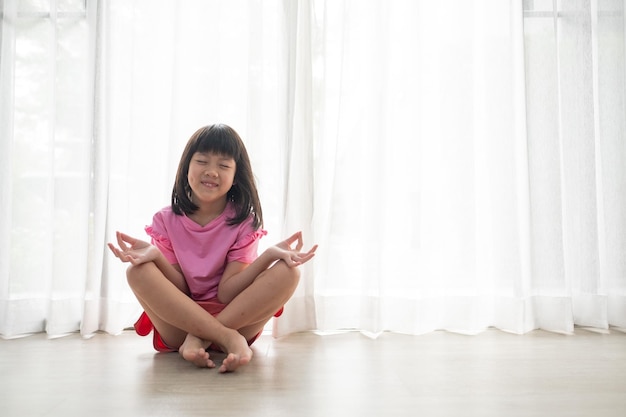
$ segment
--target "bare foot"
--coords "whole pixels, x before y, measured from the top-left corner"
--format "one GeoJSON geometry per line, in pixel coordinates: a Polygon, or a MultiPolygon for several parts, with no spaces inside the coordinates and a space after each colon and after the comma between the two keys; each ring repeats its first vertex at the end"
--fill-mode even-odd
{"type": "Polygon", "coordinates": [[[233,372],[240,366],[248,364],[251,361],[253,353],[244,337],[234,330],[232,337],[225,342],[227,342],[224,346],[224,351],[228,353],[219,369],[219,373],[233,372]]]}
{"type": "Polygon", "coordinates": [[[213,368],[217,365],[210,359],[209,354],[205,349],[211,343],[205,342],[199,338],[190,334],[188,334],[184,342],[179,348],[179,354],[186,360],[202,368],[213,368]]]}

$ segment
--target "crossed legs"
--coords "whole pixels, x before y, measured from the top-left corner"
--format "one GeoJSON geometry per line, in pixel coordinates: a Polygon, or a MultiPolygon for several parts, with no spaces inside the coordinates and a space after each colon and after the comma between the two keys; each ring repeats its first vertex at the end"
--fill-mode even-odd
{"type": "Polygon", "coordinates": [[[212,343],[219,345],[228,354],[220,368],[220,372],[228,372],[248,363],[253,356],[247,341],[252,339],[261,331],[269,320],[288,300],[296,289],[299,279],[299,268],[290,268],[283,261],[279,261],[263,272],[245,289],[230,302],[217,317],[214,317],[171,283],[152,262],[130,267],[127,272],[129,285],[165,342],[169,345],[177,348],[182,357],[200,367],[216,367],[206,350],[212,343]]]}

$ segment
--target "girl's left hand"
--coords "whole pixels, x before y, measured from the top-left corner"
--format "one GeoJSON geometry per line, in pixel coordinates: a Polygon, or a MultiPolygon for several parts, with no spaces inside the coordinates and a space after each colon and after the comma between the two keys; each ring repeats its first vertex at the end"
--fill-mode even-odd
{"type": "Polygon", "coordinates": [[[274,253],[277,258],[283,260],[289,267],[296,267],[305,263],[314,257],[318,245],[314,245],[308,252],[300,252],[303,246],[302,233],[299,231],[288,238],[272,247],[274,253]],[[294,242],[297,242],[295,248],[291,247],[294,242]]]}

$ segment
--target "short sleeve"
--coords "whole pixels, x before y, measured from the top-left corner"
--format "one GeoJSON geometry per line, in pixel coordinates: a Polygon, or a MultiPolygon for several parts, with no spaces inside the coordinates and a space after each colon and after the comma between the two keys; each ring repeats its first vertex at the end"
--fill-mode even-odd
{"type": "Polygon", "coordinates": [[[227,262],[231,262],[236,261],[248,264],[253,262],[257,257],[258,244],[260,239],[267,234],[267,230],[259,229],[245,234],[232,245],[227,255],[227,262]]]}
{"type": "Polygon", "coordinates": [[[174,264],[179,264],[169,238],[163,221],[158,212],[153,218],[153,224],[145,227],[145,231],[151,238],[153,243],[162,253],[169,263],[174,264]]]}

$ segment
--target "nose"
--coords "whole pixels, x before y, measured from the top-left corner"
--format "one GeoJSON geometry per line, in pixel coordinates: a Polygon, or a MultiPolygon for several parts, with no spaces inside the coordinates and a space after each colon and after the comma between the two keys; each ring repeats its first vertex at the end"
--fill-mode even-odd
{"type": "Polygon", "coordinates": [[[217,177],[217,171],[213,168],[210,167],[205,170],[205,175],[206,175],[213,178],[217,177]]]}

